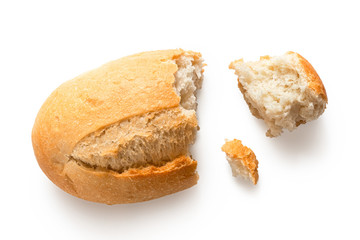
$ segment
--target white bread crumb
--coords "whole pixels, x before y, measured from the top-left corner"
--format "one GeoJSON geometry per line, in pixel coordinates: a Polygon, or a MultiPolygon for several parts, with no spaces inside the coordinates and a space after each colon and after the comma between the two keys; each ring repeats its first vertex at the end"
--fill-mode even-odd
{"type": "Polygon", "coordinates": [[[327,99],[326,93],[321,81],[316,72],[308,62],[297,53],[289,52],[281,56],[273,57],[260,57],[260,61],[244,63],[241,59],[230,64],[230,68],[235,70],[235,72],[238,76],[238,85],[253,115],[264,120],[269,128],[266,136],[275,137],[280,135],[284,128],[291,131],[301,124],[317,119],[324,111],[326,107],[327,99]]]}

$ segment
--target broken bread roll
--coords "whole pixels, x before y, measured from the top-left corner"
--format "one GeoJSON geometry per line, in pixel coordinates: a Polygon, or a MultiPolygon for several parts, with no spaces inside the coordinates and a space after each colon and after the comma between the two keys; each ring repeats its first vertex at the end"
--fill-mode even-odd
{"type": "Polygon", "coordinates": [[[280,135],[285,128],[291,131],[301,124],[317,119],[325,110],[327,102],[327,95],[323,83],[313,67],[307,60],[297,53],[292,52],[288,52],[281,56],[272,57],[266,56],[261,57],[260,61],[252,62],[245,62],[241,59],[231,63],[229,68],[234,69],[238,79],[238,85],[253,115],[258,118],[263,119],[269,128],[266,135],[270,137],[275,137],[280,135]]]}
{"type": "Polygon", "coordinates": [[[86,200],[109,204],[131,203],[151,200],[189,188],[197,183],[198,177],[196,170],[197,162],[190,157],[188,147],[194,143],[198,126],[196,114],[196,92],[201,86],[203,78],[203,61],[200,53],[176,49],[138,53],[110,62],[96,69],[83,74],[63,84],[50,95],[41,108],[36,118],[32,133],[32,139],[35,155],[42,170],[58,187],[75,196],[86,200]]]}
{"type": "Polygon", "coordinates": [[[226,157],[229,163],[232,170],[233,177],[240,176],[251,181],[255,185],[256,185],[259,177],[258,172],[258,161],[253,151],[249,148],[243,145],[240,140],[235,139],[231,141],[227,141],[222,147],[222,151],[226,153],[226,157]]]}

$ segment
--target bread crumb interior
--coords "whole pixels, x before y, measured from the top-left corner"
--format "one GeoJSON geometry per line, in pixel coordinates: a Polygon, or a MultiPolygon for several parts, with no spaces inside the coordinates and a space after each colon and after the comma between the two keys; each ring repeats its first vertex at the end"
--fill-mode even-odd
{"type": "Polygon", "coordinates": [[[273,137],[281,134],[283,127],[291,131],[301,124],[316,119],[324,110],[323,102],[320,97],[315,94],[308,86],[307,81],[302,73],[296,67],[298,60],[293,54],[286,54],[281,56],[263,59],[259,61],[246,63],[240,62],[235,64],[235,70],[238,77],[239,85],[243,92],[245,98],[254,115],[265,120],[269,128],[267,135],[273,137]]]}

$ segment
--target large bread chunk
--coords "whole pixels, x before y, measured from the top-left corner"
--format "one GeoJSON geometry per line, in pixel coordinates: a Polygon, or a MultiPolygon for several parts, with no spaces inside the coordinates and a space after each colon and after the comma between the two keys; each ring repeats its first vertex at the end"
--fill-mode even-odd
{"type": "Polygon", "coordinates": [[[203,75],[201,54],[177,49],[139,53],[110,62],[96,69],[83,74],[63,84],[52,93],[42,106],[35,121],[32,133],[32,138],[35,155],[41,168],[51,181],[70,194],[87,200],[109,204],[128,203],[150,200],[191,187],[197,183],[196,162],[189,157],[188,146],[194,143],[198,127],[196,115],[196,92],[201,86],[203,75]]]}

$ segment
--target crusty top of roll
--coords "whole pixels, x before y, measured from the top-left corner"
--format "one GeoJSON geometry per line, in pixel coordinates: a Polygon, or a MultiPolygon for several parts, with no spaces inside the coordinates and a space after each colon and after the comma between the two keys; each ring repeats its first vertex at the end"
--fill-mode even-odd
{"type": "MultiPolygon", "coordinates": [[[[168,60],[175,59],[186,51],[179,49],[140,53],[119,59],[108,63],[98,68],[83,74],[63,84],[50,95],[38,113],[33,130],[33,136],[41,135],[42,154],[51,159],[55,153],[63,155],[70,154],[76,143],[90,133],[118,121],[145,113],[178,106],[181,98],[174,92],[174,74],[177,70],[177,65],[168,60]]],[[[192,53],[195,57],[199,57],[199,53],[192,53]]],[[[34,146],[38,146],[37,141],[34,146]]]]}

